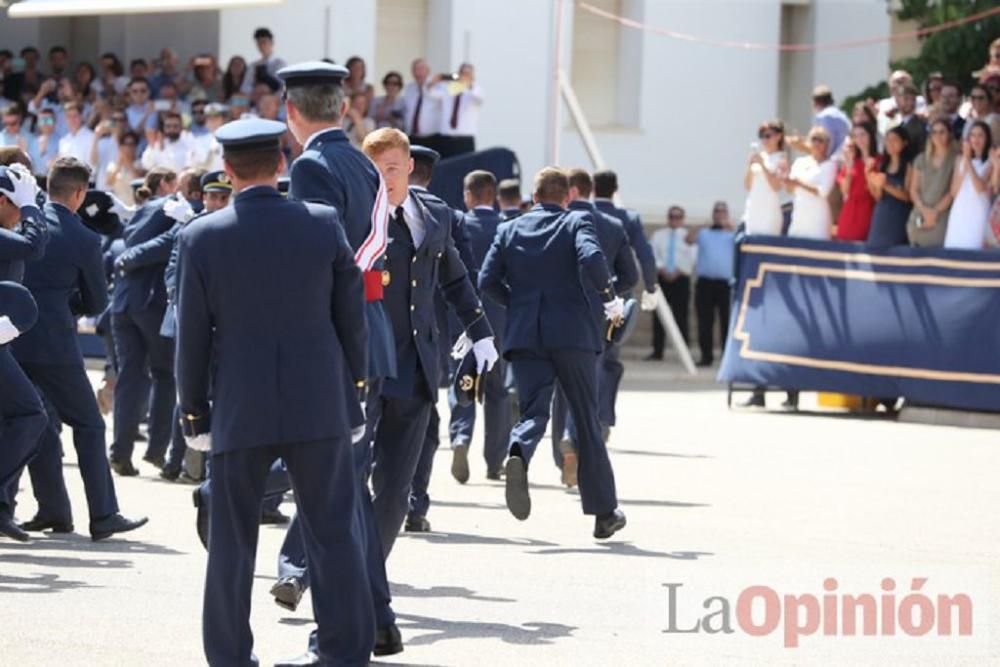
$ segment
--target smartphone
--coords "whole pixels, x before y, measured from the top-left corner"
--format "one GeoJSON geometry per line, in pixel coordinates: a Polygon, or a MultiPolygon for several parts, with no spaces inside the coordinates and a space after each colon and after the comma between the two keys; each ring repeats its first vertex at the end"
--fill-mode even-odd
{"type": "Polygon", "coordinates": [[[155,100],[154,103],[154,110],[159,112],[164,111],[170,110],[172,106],[171,102],[168,100],[155,100]]]}

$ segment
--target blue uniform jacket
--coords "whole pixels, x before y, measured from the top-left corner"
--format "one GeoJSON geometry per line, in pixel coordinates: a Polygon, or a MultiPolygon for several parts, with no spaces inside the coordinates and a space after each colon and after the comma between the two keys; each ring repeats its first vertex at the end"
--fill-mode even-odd
{"type": "Polygon", "coordinates": [[[405,398],[412,397],[418,389],[417,382],[423,382],[428,396],[435,397],[441,372],[438,351],[439,330],[435,315],[434,298],[439,287],[445,300],[452,308],[473,341],[492,335],[492,331],[451,236],[451,209],[443,204],[426,203],[411,191],[411,195],[424,219],[425,235],[419,246],[414,248],[408,229],[401,229],[398,222],[390,220],[386,265],[392,278],[385,295],[385,306],[393,326],[397,363],[397,377],[384,383],[383,392],[386,396],[405,398]]]}
{"type": "Polygon", "coordinates": [[[557,349],[582,349],[597,352],[603,350],[603,342],[594,324],[581,275],[589,286],[600,293],[603,301],[614,298],[612,280],[593,225],[585,213],[564,210],[553,204],[537,204],[530,211],[511,221],[502,223],[480,271],[479,284],[481,292],[507,308],[507,322],[503,342],[503,352],[507,358],[513,350],[538,351],[557,349]]]}
{"type": "Polygon", "coordinates": [[[48,238],[48,226],[40,209],[34,206],[21,207],[22,220],[13,231],[0,227],[0,280],[5,281],[22,282],[24,271],[24,262],[42,257],[48,238]]]}
{"type": "MultiPolygon", "coordinates": [[[[463,224],[469,238],[472,256],[476,267],[481,267],[496,237],[498,228],[502,222],[500,215],[491,209],[475,208],[464,214],[463,224]]],[[[506,324],[506,308],[492,299],[484,299],[484,306],[487,317],[494,331],[498,333],[501,343],[506,324]]]]}
{"type": "MultiPolygon", "coordinates": [[[[373,163],[362,153],[351,145],[342,129],[332,128],[313,137],[300,157],[293,162],[290,171],[289,199],[323,202],[337,209],[351,248],[358,252],[371,230],[371,218],[379,183],[379,175],[373,163]]],[[[370,339],[369,344],[370,363],[369,378],[396,376],[396,362],[393,351],[392,329],[381,301],[373,301],[366,304],[370,339]]],[[[382,261],[373,264],[372,270],[382,270],[382,261]]]]}
{"type": "Polygon", "coordinates": [[[77,338],[77,316],[98,316],[108,304],[107,287],[104,271],[100,236],[86,227],[77,215],[61,204],[51,202],[46,204],[44,212],[49,229],[49,239],[44,256],[26,264],[24,284],[32,293],[38,306],[38,321],[32,330],[13,341],[13,354],[20,363],[52,365],[82,365],[83,361],[77,338]]]}
{"type": "Polygon", "coordinates": [[[607,199],[595,199],[594,204],[599,212],[618,218],[624,226],[630,244],[634,251],[639,264],[644,285],[647,291],[653,291],[657,284],[657,268],[651,245],[645,235],[641,221],[637,212],[615,206],[613,202],[607,199]]]}
{"type": "Polygon", "coordinates": [[[350,438],[350,430],[365,423],[352,381],[366,377],[368,335],[365,317],[363,281],[335,210],[326,206],[286,200],[275,188],[257,187],[236,194],[232,205],[188,223],[179,234],[177,342],[176,376],[182,413],[196,417],[196,429],[212,432],[213,453],[270,445],[350,438]]]}
{"type": "Polygon", "coordinates": [[[142,311],[151,308],[163,311],[166,305],[166,292],[163,275],[171,250],[171,240],[165,237],[176,222],[163,211],[167,198],[159,198],[147,202],[135,213],[125,231],[125,250],[118,259],[125,273],[115,276],[111,308],[113,314],[142,311]],[[146,243],[155,239],[156,243],[150,245],[146,243]]]}

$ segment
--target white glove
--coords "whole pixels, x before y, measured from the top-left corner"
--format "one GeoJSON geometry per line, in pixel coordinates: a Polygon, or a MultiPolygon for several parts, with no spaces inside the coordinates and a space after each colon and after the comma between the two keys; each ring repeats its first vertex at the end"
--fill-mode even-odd
{"type": "Polygon", "coordinates": [[[8,316],[0,316],[0,345],[4,345],[18,337],[21,333],[17,328],[10,320],[8,316]]]}
{"type": "Polygon", "coordinates": [[[163,209],[165,214],[174,220],[183,224],[192,218],[196,214],[186,199],[180,199],[170,199],[164,205],[163,209]]]}
{"type": "Polygon", "coordinates": [[[623,317],[624,313],[624,300],[620,297],[616,297],[612,300],[604,303],[603,306],[606,317],[608,320],[615,321],[623,317]]]}
{"type": "Polygon", "coordinates": [[[192,437],[185,437],[185,440],[187,447],[195,451],[207,453],[211,451],[211,433],[205,433],[192,437]]]}
{"type": "Polygon", "coordinates": [[[496,363],[499,357],[494,341],[494,337],[490,336],[478,340],[473,344],[472,349],[476,359],[477,370],[480,376],[490,371],[496,363]]]}
{"type": "Polygon", "coordinates": [[[643,291],[641,295],[640,306],[641,310],[646,312],[655,311],[657,304],[657,287],[652,291],[643,291]]]}
{"type": "Polygon", "coordinates": [[[118,216],[119,220],[124,224],[131,219],[135,211],[135,207],[131,207],[127,205],[114,195],[109,193],[112,202],[112,206],[110,212],[118,216]]]}
{"type": "Polygon", "coordinates": [[[366,430],[366,426],[363,424],[356,428],[352,429],[351,434],[351,445],[355,444],[362,440],[365,434],[366,430]]]}
{"type": "Polygon", "coordinates": [[[37,206],[37,196],[38,188],[36,179],[24,165],[16,164],[7,167],[7,171],[13,186],[13,190],[0,189],[0,193],[4,194],[13,204],[19,208],[26,206],[37,206]]]}
{"type": "Polygon", "coordinates": [[[473,347],[473,343],[466,333],[463,332],[458,338],[451,351],[451,355],[453,359],[460,360],[464,358],[473,347]]]}

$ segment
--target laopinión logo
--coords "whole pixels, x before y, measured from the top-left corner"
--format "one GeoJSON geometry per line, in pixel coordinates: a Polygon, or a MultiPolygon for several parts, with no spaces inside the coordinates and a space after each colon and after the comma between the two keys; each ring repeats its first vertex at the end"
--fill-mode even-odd
{"type": "Polygon", "coordinates": [[[823,593],[780,593],[769,586],[755,585],[744,588],[736,597],[734,605],[730,598],[720,595],[710,596],[702,601],[703,612],[681,618],[678,609],[683,583],[663,583],[668,590],[668,626],[663,633],[743,634],[754,637],[765,637],[781,631],[784,648],[798,648],[802,637],[820,635],[824,637],[880,636],[887,637],[936,635],[941,637],[970,636],[973,632],[973,602],[970,594],[962,593],[933,595],[924,592],[928,577],[912,577],[908,590],[899,587],[892,577],[882,578],[877,593],[849,593],[840,591],[837,579],[830,576],[822,581],[823,593]]]}

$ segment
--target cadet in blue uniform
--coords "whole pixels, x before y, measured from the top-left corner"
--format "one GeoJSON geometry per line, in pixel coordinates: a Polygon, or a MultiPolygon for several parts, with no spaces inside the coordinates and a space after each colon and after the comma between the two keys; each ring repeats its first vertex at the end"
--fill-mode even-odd
{"type": "MultiPolygon", "coordinates": [[[[282,68],[277,75],[283,81],[289,129],[305,150],[291,165],[288,197],[301,201],[320,201],[335,207],[364,279],[366,305],[365,310],[369,339],[367,408],[378,399],[379,379],[396,375],[396,361],[391,326],[382,304],[384,284],[389,278],[382,265],[387,240],[388,204],[382,179],[371,161],[351,145],[341,126],[348,104],[341,83],[348,73],[345,68],[324,62],[309,62],[282,68]]],[[[371,433],[368,429],[364,439],[355,442],[356,485],[359,496],[358,508],[377,623],[375,655],[382,656],[401,652],[403,646],[391,607],[391,597],[367,482],[371,459],[370,451],[371,433]]],[[[308,584],[305,555],[298,523],[293,518],[279,556],[278,579],[271,591],[279,605],[294,609],[308,584]]]]}
{"type": "Polygon", "coordinates": [[[143,526],[147,519],[131,520],[120,515],[106,450],[105,425],[87,376],[76,333],[76,318],[81,315],[93,316],[101,313],[108,301],[99,236],[84,226],[76,212],[86,195],[91,171],[87,165],[70,156],[55,160],[48,177],[49,203],[44,207],[49,229],[49,240],[44,256],[27,264],[24,281],[38,304],[40,322],[13,344],[14,357],[40,392],[53,418],[43,433],[38,453],[29,466],[38,511],[35,517],[21,526],[28,531],[72,532],[73,528],[72,512],[62,470],[62,448],[56,422],[71,426],[88,504],[91,534],[94,541],[143,526]]]}
{"type": "Polygon", "coordinates": [[[499,184],[497,189],[498,201],[500,208],[500,216],[502,221],[508,221],[520,216],[522,212],[520,207],[522,202],[520,182],[516,179],[504,179],[499,184]]]}
{"type": "MultiPolygon", "coordinates": [[[[22,470],[36,453],[40,435],[49,421],[39,395],[11,354],[8,343],[23,331],[9,321],[10,304],[0,303],[0,372],[0,452],[0,533],[18,541],[29,541],[29,535],[16,525],[13,517],[18,479],[22,470]]],[[[38,189],[34,178],[26,168],[0,166],[0,281],[18,282],[23,278],[24,262],[42,257],[48,238],[48,228],[36,202],[38,189]]]]}
{"type": "Polygon", "coordinates": [[[365,422],[355,387],[366,376],[367,344],[363,282],[334,208],[285,200],[277,190],[277,175],[285,167],[279,141],[286,128],[280,122],[252,119],[230,122],[216,133],[224,151],[225,169],[237,193],[233,205],[193,221],[179,233],[177,341],[178,388],[189,447],[212,452],[213,497],[203,619],[204,650],[210,665],[255,665],[249,621],[259,515],[265,479],[272,462],[279,457],[286,461],[296,495],[315,594],[311,597],[318,626],[316,651],[305,664],[367,665],[374,641],[374,618],[363,553],[357,534],[351,432],[365,422]]]}
{"type": "MultiPolygon", "coordinates": [[[[484,454],[488,479],[498,480],[505,461],[511,426],[510,404],[504,384],[506,363],[501,359],[494,370],[483,377],[484,387],[484,454]]],[[[469,236],[476,266],[481,266],[494,240],[501,220],[494,208],[496,197],[496,179],[491,172],[477,170],[466,175],[464,182],[464,194],[467,211],[464,218],[465,227],[469,236]]],[[[476,419],[476,402],[463,406],[459,405],[453,391],[448,394],[451,411],[450,431],[453,454],[452,475],[463,484],[469,479],[468,450],[473,436],[476,419]]],[[[487,299],[484,303],[485,312],[501,348],[506,315],[505,308],[494,301],[487,299]]]]}
{"type": "MultiPolygon", "coordinates": [[[[409,178],[411,193],[426,205],[431,213],[442,214],[447,207],[453,242],[473,284],[479,267],[474,260],[462,212],[452,209],[441,199],[426,189],[433,177],[433,169],[440,157],[437,151],[423,146],[411,145],[410,150],[414,166],[409,178]]],[[[431,413],[420,456],[411,486],[408,512],[404,526],[405,532],[428,532],[432,529],[426,516],[431,505],[428,489],[432,473],[434,456],[439,446],[440,416],[435,400],[431,413]]],[[[435,322],[439,332],[438,343],[441,385],[448,385],[452,341],[451,330],[461,328],[454,316],[449,314],[447,303],[439,287],[435,292],[435,322]]]]}
{"type": "Polygon", "coordinates": [[[387,186],[388,199],[393,211],[389,231],[390,242],[387,252],[387,267],[392,278],[386,290],[386,307],[393,326],[397,363],[397,377],[384,380],[380,400],[368,410],[367,419],[374,436],[372,480],[375,515],[384,552],[388,557],[408,510],[411,485],[423,445],[430,414],[436,398],[440,371],[437,348],[438,335],[432,303],[438,286],[473,343],[473,349],[481,372],[490,370],[498,357],[492,331],[451,237],[450,210],[425,203],[409,190],[409,175],[413,168],[408,137],[399,130],[384,127],[368,135],[362,148],[380,170],[387,186]]]}
{"type": "Polygon", "coordinates": [[[167,305],[164,273],[173,245],[170,231],[175,224],[190,217],[193,213],[187,202],[175,194],[150,200],[136,211],[125,231],[125,249],[115,262],[116,277],[112,294],[112,328],[119,368],[114,395],[114,440],[110,448],[112,470],[123,476],[138,475],[131,459],[136,434],[149,400],[149,441],[144,460],[161,468],[170,440],[175,402],[174,358],[172,341],[159,334],[167,305]],[[152,392],[146,395],[149,382],[148,373],[152,378],[152,392]]]}
{"type": "Polygon", "coordinates": [[[506,502],[513,516],[524,521],[531,511],[527,468],[547,425],[554,382],[561,383],[578,427],[580,492],[584,514],[596,515],[594,537],[606,539],[625,526],[625,515],[618,508],[614,477],[597,418],[595,360],[604,343],[598,333],[584,285],[599,292],[607,318],[614,320],[623,316],[623,301],[617,296],[592,223],[584,213],[564,210],[569,198],[569,183],[564,171],[546,167],[535,177],[534,207],[523,215],[502,225],[480,271],[479,282],[482,293],[508,308],[503,353],[511,363],[519,397],[520,417],[511,434],[508,459],[505,467],[506,502]]]}
{"type": "MultiPolygon", "coordinates": [[[[617,174],[610,170],[603,170],[593,173],[594,195],[594,205],[599,212],[612,216],[621,221],[638,263],[644,288],[641,299],[641,306],[643,311],[654,311],[656,306],[657,268],[651,245],[645,235],[640,217],[636,211],[618,207],[613,203],[613,198],[618,189],[617,174]]],[[[611,346],[604,353],[600,378],[599,401],[602,413],[607,419],[607,426],[614,426],[616,422],[615,407],[619,388],[624,372],[624,367],[619,358],[619,347],[611,346]]]]}
{"type": "MultiPolygon", "coordinates": [[[[582,169],[573,169],[568,172],[570,187],[570,200],[568,209],[584,212],[594,223],[597,237],[609,267],[617,295],[627,295],[638,282],[638,272],[624,227],[618,219],[597,211],[590,198],[593,186],[590,174],[582,169]]],[[[557,385],[552,410],[553,451],[557,466],[562,470],[563,483],[569,486],[575,486],[577,482],[576,428],[572,416],[568,411],[564,391],[557,385]]],[[[606,441],[612,420],[611,409],[606,400],[610,392],[604,391],[603,384],[607,381],[604,376],[605,357],[613,346],[605,346],[597,356],[597,370],[599,406],[598,415],[602,430],[602,440],[606,441]]],[[[595,324],[601,337],[605,335],[605,320],[599,300],[590,294],[595,324]]]]}

